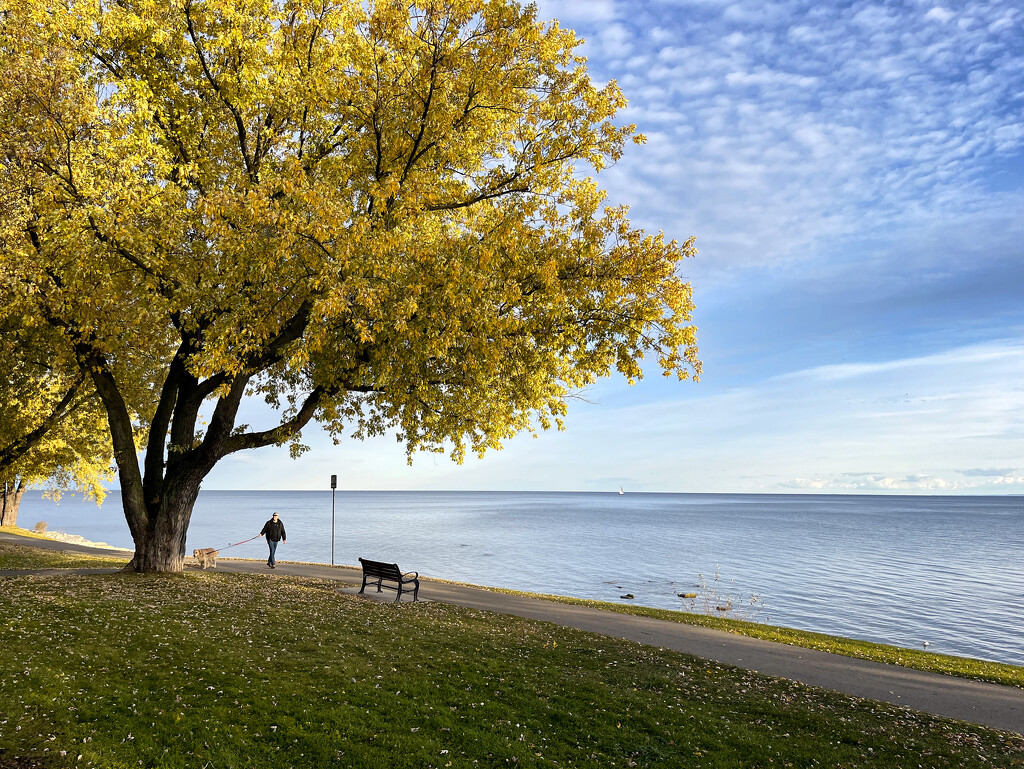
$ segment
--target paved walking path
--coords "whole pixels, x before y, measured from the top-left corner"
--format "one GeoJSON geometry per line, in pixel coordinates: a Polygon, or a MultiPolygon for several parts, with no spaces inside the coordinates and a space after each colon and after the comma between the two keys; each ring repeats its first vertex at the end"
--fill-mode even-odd
{"type": "MultiPolygon", "coordinates": [[[[670,649],[765,674],[850,694],[857,697],[892,703],[925,712],[1024,734],[1024,689],[929,673],[771,642],[710,629],[525,596],[509,595],[471,586],[426,580],[421,580],[420,598],[546,621],[591,632],[670,649]]],[[[361,584],[361,572],[358,568],[282,562],[271,572],[262,561],[224,558],[218,562],[218,570],[242,573],[263,573],[326,578],[361,584]]],[[[110,555],[111,551],[58,542],[25,538],[0,532],[0,540],[73,552],[110,555]]],[[[381,594],[392,601],[394,592],[381,594]]]]}

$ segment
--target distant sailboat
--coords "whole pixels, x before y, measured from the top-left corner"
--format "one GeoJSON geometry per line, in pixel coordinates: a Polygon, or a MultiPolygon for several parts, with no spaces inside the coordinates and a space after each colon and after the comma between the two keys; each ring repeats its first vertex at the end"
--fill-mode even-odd
{"type": "Polygon", "coordinates": [[[618,493],[619,495],[623,495],[624,493],[623,486],[622,488],[621,484],[618,493]]]}

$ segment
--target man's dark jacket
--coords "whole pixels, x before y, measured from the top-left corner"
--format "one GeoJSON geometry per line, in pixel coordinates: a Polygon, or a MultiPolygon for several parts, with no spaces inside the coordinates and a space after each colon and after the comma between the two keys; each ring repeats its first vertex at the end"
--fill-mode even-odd
{"type": "Polygon", "coordinates": [[[286,538],[285,528],[282,521],[279,519],[275,522],[272,518],[265,523],[260,533],[261,536],[266,535],[269,540],[276,541],[280,541],[286,538]]]}

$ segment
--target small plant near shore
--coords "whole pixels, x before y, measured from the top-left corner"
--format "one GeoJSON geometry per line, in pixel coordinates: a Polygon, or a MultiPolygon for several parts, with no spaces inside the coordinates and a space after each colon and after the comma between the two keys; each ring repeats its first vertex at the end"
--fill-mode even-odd
{"type": "Polygon", "coordinates": [[[41,535],[45,533],[49,524],[45,521],[39,521],[34,525],[33,530],[36,533],[41,535]]]}
{"type": "MultiPolygon", "coordinates": [[[[679,594],[683,601],[683,610],[692,613],[723,617],[746,622],[768,622],[769,616],[760,616],[764,608],[764,600],[756,594],[751,594],[748,600],[741,600],[735,597],[730,589],[724,588],[720,571],[720,567],[716,567],[714,578],[710,583],[703,573],[699,573],[695,592],[679,594]]],[[[730,580],[730,586],[734,580],[730,580]]]]}

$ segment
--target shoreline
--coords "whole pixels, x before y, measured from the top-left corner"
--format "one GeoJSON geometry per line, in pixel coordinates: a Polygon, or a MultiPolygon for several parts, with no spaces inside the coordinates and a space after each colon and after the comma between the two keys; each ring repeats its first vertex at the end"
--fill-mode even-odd
{"type": "Polygon", "coordinates": [[[113,552],[126,553],[133,553],[133,550],[117,547],[104,542],[97,542],[89,540],[82,536],[61,531],[55,532],[44,532],[43,537],[45,538],[64,543],[109,550],[113,552]]]}
{"type": "Polygon", "coordinates": [[[41,533],[33,530],[25,529],[19,526],[0,526],[0,531],[4,531],[35,539],[43,539],[98,549],[108,550],[117,553],[133,553],[134,550],[114,546],[104,542],[92,541],[80,535],[68,533],[62,530],[56,531],[45,531],[41,533]]]}

